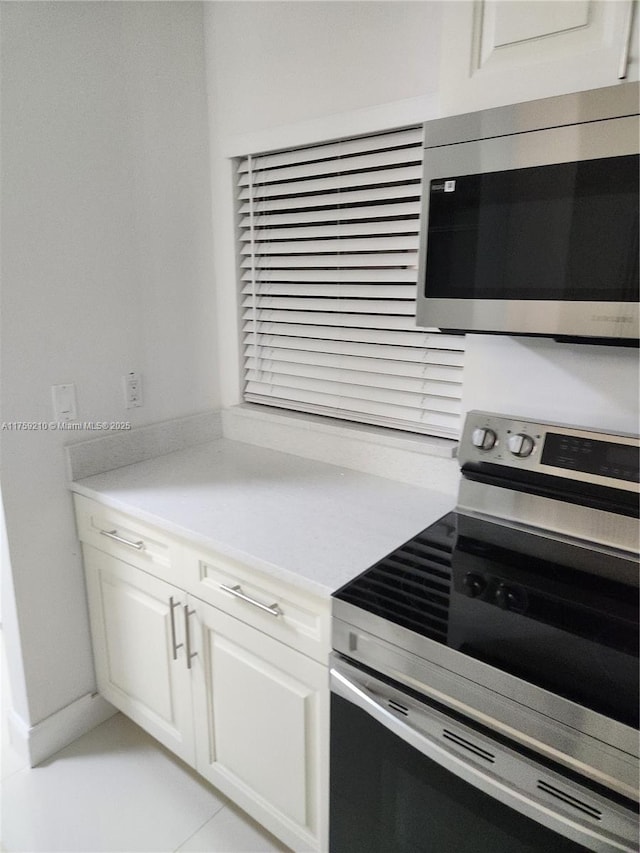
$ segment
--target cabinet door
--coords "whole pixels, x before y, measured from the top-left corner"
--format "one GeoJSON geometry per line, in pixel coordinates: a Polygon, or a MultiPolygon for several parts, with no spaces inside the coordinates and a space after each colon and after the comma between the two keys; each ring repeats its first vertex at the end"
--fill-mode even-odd
{"type": "Polygon", "coordinates": [[[327,668],[209,605],[191,599],[194,612],[192,630],[199,638],[194,667],[194,711],[197,734],[197,770],[284,842],[296,850],[324,849],[327,818],[328,685],[327,668]]]}
{"type": "Polygon", "coordinates": [[[635,0],[608,2],[588,0],[517,0],[478,0],[445,4],[443,24],[443,50],[441,72],[441,103],[443,114],[454,114],[594,88],[615,85],[623,75],[627,80],[638,79],[637,34],[638,18],[635,0]]]}
{"type": "Polygon", "coordinates": [[[101,694],[173,752],[192,765],[195,761],[190,674],[185,664],[184,629],[184,609],[187,599],[181,591],[114,557],[85,545],[84,556],[97,682],[101,694]]]}

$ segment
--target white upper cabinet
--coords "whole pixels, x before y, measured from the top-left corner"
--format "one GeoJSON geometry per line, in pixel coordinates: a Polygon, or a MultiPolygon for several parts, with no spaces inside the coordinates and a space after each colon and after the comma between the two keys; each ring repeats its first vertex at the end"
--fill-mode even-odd
{"type": "Polygon", "coordinates": [[[455,2],[444,5],[441,77],[441,109],[444,116],[579,91],[613,85],[618,81],[638,79],[638,0],[493,0],[476,0],[476,2],[455,2]]]}

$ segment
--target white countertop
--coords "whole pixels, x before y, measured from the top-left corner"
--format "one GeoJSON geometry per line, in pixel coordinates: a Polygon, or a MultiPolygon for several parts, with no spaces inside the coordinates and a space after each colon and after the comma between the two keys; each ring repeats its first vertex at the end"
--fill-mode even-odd
{"type": "Polygon", "coordinates": [[[226,439],[222,439],[79,480],[72,484],[73,491],[120,510],[206,548],[210,548],[325,597],[454,507],[456,497],[424,487],[417,487],[292,455],[226,439]]]}

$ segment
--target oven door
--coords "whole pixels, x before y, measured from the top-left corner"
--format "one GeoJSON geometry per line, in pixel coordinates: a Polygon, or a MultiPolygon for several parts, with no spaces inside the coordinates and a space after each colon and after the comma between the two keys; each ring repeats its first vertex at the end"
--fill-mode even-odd
{"type": "Polygon", "coordinates": [[[334,655],[331,671],[331,740],[330,853],[533,853],[576,853],[580,851],[637,851],[638,823],[634,805],[590,790],[554,767],[547,767],[509,742],[496,739],[442,706],[434,707],[421,699],[362,671],[334,655]]]}

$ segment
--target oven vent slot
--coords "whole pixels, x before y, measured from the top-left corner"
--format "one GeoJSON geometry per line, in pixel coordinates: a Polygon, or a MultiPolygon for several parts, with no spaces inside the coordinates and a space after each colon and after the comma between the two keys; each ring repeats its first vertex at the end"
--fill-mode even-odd
{"type": "Polygon", "coordinates": [[[560,800],[564,803],[597,820],[602,820],[602,812],[596,808],[553,786],[542,780],[538,780],[537,789],[560,800]]]}
{"type": "Polygon", "coordinates": [[[491,753],[474,743],[465,739],[459,735],[444,728],[442,737],[471,752],[478,757],[483,759],[490,763],[495,763],[495,756],[491,753]]]}
{"type": "Polygon", "coordinates": [[[408,716],[409,712],[408,708],[398,703],[393,700],[388,700],[388,707],[397,712],[405,716],[408,716]]]}

